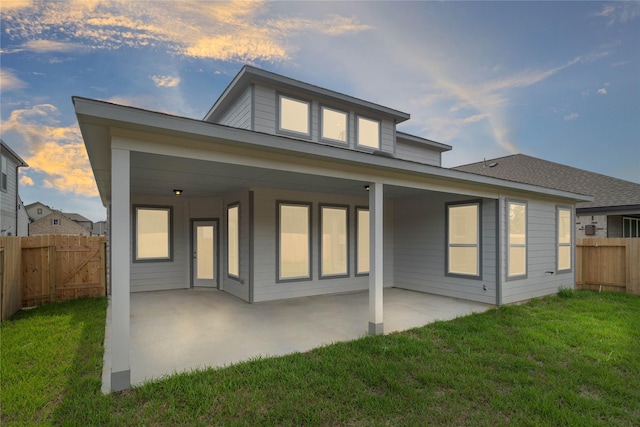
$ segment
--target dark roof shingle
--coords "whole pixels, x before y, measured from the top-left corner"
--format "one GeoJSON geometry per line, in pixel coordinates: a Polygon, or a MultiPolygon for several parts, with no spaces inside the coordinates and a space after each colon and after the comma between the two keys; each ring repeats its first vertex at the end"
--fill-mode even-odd
{"type": "Polygon", "coordinates": [[[594,202],[578,202],[576,208],[589,208],[640,205],[640,184],[611,177],[521,154],[517,154],[508,156],[460,166],[451,169],[523,183],[531,184],[547,188],[594,196],[594,202]]]}

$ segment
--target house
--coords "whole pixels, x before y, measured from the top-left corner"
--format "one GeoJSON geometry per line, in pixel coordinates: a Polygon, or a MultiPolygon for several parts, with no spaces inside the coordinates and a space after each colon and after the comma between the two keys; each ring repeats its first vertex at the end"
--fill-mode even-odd
{"type": "Polygon", "coordinates": [[[99,236],[108,234],[108,225],[107,221],[102,220],[104,221],[100,221],[93,223],[92,230],[92,235],[97,235],[99,236]]]}
{"type": "Polygon", "coordinates": [[[20,213],[19,211],[20,201],[18,191],[19,182],[18,177],[19,167],[28,167],[27,163],[16,153],[0,138],[0,165],[1,169],[0,182],[0,235],[7,236],[18,235],[20,213]]]}
{"type": "Polygon", "coordinates": [[[29,229],[30,219],[27,212],[24,204],[19,195],[18,197],[17,228],[17,236],[29,236],[29,229]]]}
{"type": "Polygon", "coordinates": [[[521,154],[508,156],[460,166],[453,169],[524,183],[576,193],[593,195],[594,200],[578,202],[576,206],[576,237],[640,237],[640,184],[619,179],[521,154]]]}
{"type": "Polygon", "coordinates": [[[65,213],[54,209],[40,202],[35,202],[26,206],[26,210],[31,222],[29,229],[29,235],[56,234],[68,234],[86,236],[92,235],[93,226],[93,222],[83,216],[76,213],[65,213]]]}
{"type": "Polygon", "coordinates": [[[68,235],[91,236],[91,231],[77,222],[72,220],[65,214],[54,209],[52,212],[45,216],[32,222],[29,226],[29,236],[40,235],[57,234],[68,235]]]}
{"type": "Polygon", "coordinates": [[[212,286],[250,303],[306,296],[369,290],[369,333],[383,333],[383,287],[394,287],[500,305],[554,293],[561,287],[573,287],[575,237],[572,226],[575,202],[592,200],[591,196],[442,168],[441,157],[451,146],[398,131],[395,126],[411,118],[407,113],[256,68],[244,66],[201,121],[80,97],[72,98],[102,202],[108,209],[111,269],[111,390],[121,390],[130,387],[130,292],[212,286]]]}

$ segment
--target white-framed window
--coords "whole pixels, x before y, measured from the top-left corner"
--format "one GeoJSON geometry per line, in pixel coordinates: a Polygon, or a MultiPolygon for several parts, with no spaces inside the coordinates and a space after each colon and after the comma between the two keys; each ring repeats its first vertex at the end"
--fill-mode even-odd
{"type": "Polygon", "coordinates": [[[508,268],[507,275],[509,278],[522,277],[526,277],[527,273],[527,204],[523,202],[507,201],[508,213],[508,251],[507,255],[508,259],[507,264],[508,268]]]}
{"type": "Polygon", "coordinates": [[[557,271],[571,271],[571,251],[572,233],[573,225],[571,219],[572,213],[570,208],[558,207],[557,210],[557,271]]]}
{"type": "Polygon", "coordinates": [[[311,278],[311,204],[292,202],[277,202],[277,241],[278,245],[277,252],[277,281],[300,280],[306,280],[311,278]]]}
{"type": "Polygon", "coordinates": [[[349,113],[325,106],[321,106],[321,138],[331,141],[335,141],[343,143],[347,143],[347,132],[348,114],[349,113]]]}
{"type": "Polygon", "coordinates": [[[623,217],[623,238],[635,238],[640,237],[640,218],[627,217],[623,217]]]}
{"type": "Polygon", "coordinates": [[[52,223],[53,226],[56,226],[60,225],[60,220],[57,218],[53,218],[51,223],[52,223]]]}
{"type": "Polygon", "coordinates": [[[5,156],[1,156],[0,164],[1,164],[0,186],[1,191],[7,191],[8,185],[8,168],[7,159],[5,156]]]}
{"type": "Polygon", "coordinates": [[[311,106],[310,102],[281,94],[278,94],[278,130],[287,133],[291,133],[300,134],[306,136],[310,136],[310,116],[311,106]]]}
{"type": "Polygon", "coordinates": [[[378,150],[380,149],[380,121],[360,116],[358,116],[356,121],[357,125],[357,145],[360,146],[378,150]]]}
{"type": "Polygon", "coordinates": [[[369,274],[370,268],[370,218],[369,209],[357,207],[356,210],[356,275],[364,275],[369,274]]]}
{"type": "Polygon", "coordinates": [[[320,210],[320,224],[321,246],[320,251],[321,255],[320,270],[321,277],[343,277],[348,276],[348,206],[337,206],[321,205],[320,210]]]}
{"type": "Polygon", "coordinates": [[[42,208],[37,208],[37,214],[42,214],[42,208]]]}
{"type": "Polygon", "coordinates": [[[172,208],[164,206],[134,206],[134,240],[133,244],[134,248],[134,262],[155,261],[172,261],[172,208]]]}
{"type": "Polygon", "coordinates": [[[451,275],[479,278],[481,276],[480,255],[481,227],[480,229],[481,206],[479,200],[474,202],[454,203],[450,203],[446,204],[447,218],[447,267],[446,274],[451,275]]]}
{"type": "Polygon", "coordinates": [[[240,237],[240,226],[239,222],[240,206],[238,203],[227,206],[227,273],[229,277],[235,278],[239,278],[240,253],[239,251],[240,247],[239,243],[240,237]]]}

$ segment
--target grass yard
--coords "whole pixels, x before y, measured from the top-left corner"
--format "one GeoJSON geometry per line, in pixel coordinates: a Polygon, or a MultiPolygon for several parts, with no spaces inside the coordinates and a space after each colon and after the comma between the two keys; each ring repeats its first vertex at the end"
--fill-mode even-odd
{"type": "Polygon", "coordinates": [[[624,294],[563,291],[559,297],[549,297],[518,306],[507,306],[447,322],[439,322],[405,332],[331,345],[303,354],[256,360],[217,370],[211,369],[173,376],[120,394],[104,396],[99,391],[106,300],[98,299],[55,304],[21,313],[2,325],[1,384],[2,425],[47,424],[84,425],[525,425],[537,426],[640,425],[640,297],[624,294]]]}

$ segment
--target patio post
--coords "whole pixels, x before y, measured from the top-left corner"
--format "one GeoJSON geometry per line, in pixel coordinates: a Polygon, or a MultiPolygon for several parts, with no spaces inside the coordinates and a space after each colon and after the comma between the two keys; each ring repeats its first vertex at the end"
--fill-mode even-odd
{"type": "Polygon", "coordinates": [[[111,263],[111,391],[119,391],[129,389],[131,384],[130,379],[129,343],[130,335],[130,227],[130,151],[125,149],[111,148],[111,222],[110,227],[111,263]]]}
{"type": "Polygon", "coordinates": [[[369,188],[370,233],[370,260],[369,283],[369,334],[374,335],[378,335],[383,334],[383,183],[370,183],[369,188]]]}

